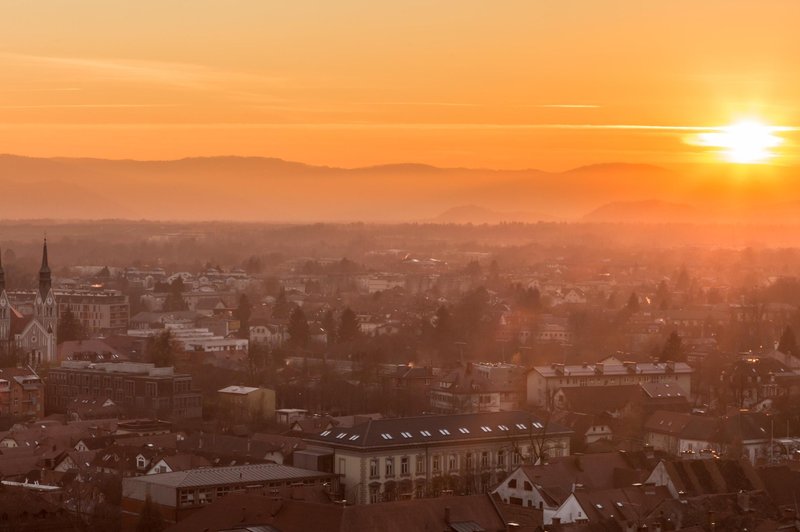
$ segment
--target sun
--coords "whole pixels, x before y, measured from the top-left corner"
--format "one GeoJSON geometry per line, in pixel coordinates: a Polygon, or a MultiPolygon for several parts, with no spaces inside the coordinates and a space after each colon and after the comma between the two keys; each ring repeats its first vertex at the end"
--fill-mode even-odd
{"type": "Polygon", "coordinates": [[[772,149],[782,144],[784,140],[776,134],[781,128],[766,125],[752,119],[717,128],[710,132],[702,133],[698,136],[699,144],[706,146],[720,148],[722,154],[728,162],[740,164],[753,164],[765,162],[775,156],[772,149]]]}

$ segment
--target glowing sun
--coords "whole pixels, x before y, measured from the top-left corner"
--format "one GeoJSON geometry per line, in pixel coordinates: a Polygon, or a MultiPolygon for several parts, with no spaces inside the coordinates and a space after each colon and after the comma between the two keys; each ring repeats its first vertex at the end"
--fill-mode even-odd
{"type": "Polygon", "coordinates": [[[756,121],[747,121],[738,122],[727,126],[718,128],[711,132],[699,134],[699,144],[706,146],[720,148],[721,153],[729,162],[741,164],[751,164],[764,162],[775,155],[772,149],[782,144],[783,139],[775,134],[782,129],[766,125],[756,121]]]}

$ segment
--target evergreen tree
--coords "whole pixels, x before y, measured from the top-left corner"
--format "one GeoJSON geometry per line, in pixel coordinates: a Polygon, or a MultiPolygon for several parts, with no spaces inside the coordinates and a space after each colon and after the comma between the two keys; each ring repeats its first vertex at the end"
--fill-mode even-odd
{"type": "Polygon", "coordinates": [[[673,361],[685,361],[685,356],[683,352],[681,338],[676,331],[673,331],[668,338],[662,350],[660,357],[660,362],[673,361]]]}
{"type": "Polygon", "coordinates": [[[172,312],[188,310],[188,305],[183,297],[184,287],[183,279],[178,276],[169,286],[168,293],[163,305],[163,310],[166,312],[172,312]]]}
{"type": "Polygon", "coordinates": [[[166,527],[164,520],[155,504],[152,501],[150,496],[148,495],[142,508],[136,526],[136,532],[162,532],[166,527]]]}
{"type": "Polygon", "coordinates": [[[148,362],[155,364],[156,367],[166,367],[173,366],[175,362],[175,355],[178,350],[177,343],[169,329],[165,329],[164,331],[157,335],[148,339],[146,350],[146,358],[148,362]]]}
{"type": "Polygon", "coordinates": [[[66,310],[61,316],[58,322],[57,331],[57,339],[60,345],[61,342],[81,340],[85,338],[82,325],[77,319],[69,307],[66,310]]]}
{"type": "Polygon", "coordinates": [[[335,344],[337,336],[337,332],[336,321],[332,310],[328,310],[325,314],[322,321],[322,327],[326,332],[328,345],[335,344]]]}
{"type": "Polygon", "coordinates": [[[784,330],[779,341],[778,350],[779,351],[785,354],[795,355],[800,355],[795,334],[791,326],[787,326],[784,330]]]}
{"type": "Polygon", "coordinates": [[[341,343],[345,343],[356,339],[359,334],[360,330],[357,318],[354,312],[348,307],[342,313],[340,319],[340,323],[338,331],[338,341],[341,343]]]}
{"type": "Polygon", "coordinates": [[[639,299],[636,293],[632,292],[630,296],[626,305],[626,309],[630,312],[637,312],[639,309],[639,299]]]}
{"type": "Polygon", "coordinates": [[[240,297],[238,306],[234,314],[236,319],[239,321],[239,329],[237,335],[240,338],[245,339],[249,339],[250,318],[252,311],[252,306],[246,294],[242,294],[240,297]]]}
{"type": "Polygon", "coordinates": [[[289,317],[291,308],[286,297],[286,293],[284,288],[281,288],[272,311],[272,316],[277,319],[284,319],[289,317]]]}
{"type": "Polygon", "coordinates": [[[294,347],[300,349],[304,349],[307,347],[309,340],[309,325],[306,317],[303,311],[299,306],[291,314],[288,327],[289,339],[289,343],[294,347]]]}
{"type": "Polygon", "coordinates": [[[440,349],[449,345],[453,340],[453,327],[451,315],[446,307],[443,305],[437,309],[433,332],[433,340],[436,347],[440,349]]]}

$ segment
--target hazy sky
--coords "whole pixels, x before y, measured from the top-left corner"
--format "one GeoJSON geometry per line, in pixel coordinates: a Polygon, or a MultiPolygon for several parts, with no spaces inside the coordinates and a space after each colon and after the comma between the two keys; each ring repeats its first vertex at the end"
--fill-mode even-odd
{"type": "MultiPolygon", "coordinates": [[[[712,159],[705,148],[686,144],[687,126],[717,126],[747,117],[782,126],[800,125],[800,2],[793,0],[585,0],[421,1],[377,2],[373,0],[169,0],[127,2],[107,0],[1,0],[0,15],[0,152],[40,156],[83,156],[144,159],[227,154],[272,156],[318,164],[356,166],[394,162],[420,162],[450,166],[560,169],[594,162],[621,161],[665,164],[712,159]]],[[[798,134],[788,131],[775,162],[794,165],[798,134]]]]}

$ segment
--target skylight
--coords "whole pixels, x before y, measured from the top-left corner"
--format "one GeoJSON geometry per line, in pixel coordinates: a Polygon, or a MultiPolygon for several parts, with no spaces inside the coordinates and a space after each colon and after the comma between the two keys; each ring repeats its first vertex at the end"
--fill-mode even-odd
{"type": "Polygon", "coordinates": [[[359,435],[357,434],[350,436],[349,440],[352,441],[354,441],[358,439],[359,437],[359,435]]]}
{"type": "Polygon", "coordinates": [[[543,424],[539,422],[535,422],[532,424],[534,428],[541,429],[543,428],[543,424]]]}
{"type": "Polygon", "coordinates": [[[461,427],[463,428],[459,428],[459,431],[464,434],[469,434],[470,432],[467,428],[461,427]]]}
{"type": "Polygon", "coordinates": [[[412,434],[409,432],[401,432],[401,435],[405,438],[412,438],[412,434]]]}
{"type": "Polygon", "coordinates": [[[394,438],[388,433],[382,433],[381,435],[383,439],[388,440],[390,440],[394,438]]]}
{"type": "Polygon", "coordinates": [[[498,425],[498,429],[502,431],[507,431],[509,430],[508,426],[504,425],[498,425]]]}
{"type": "Polygon", "coordinates": [[[430,437],[431,435],[431,433],[429,431],[425,430],[421,430],[420,433],[423,436],[430,437]]]}
{"type": "Polygon", "coordinates": [[[443,435],[450,435],[450,433],[448,429],[439,429],[440,433],[443,435]]]}
{"type": "Polygon", "coordinates": [[[526,428],[525,424],[521,423],[517,423],[516,426],[517,428],[521,430],[525,430],[526,428]]]}
{"type": "Polygon", "coordinates": [[[346,433],[342,432],[343,433],[339,433],[336,437],[338,439],[343,439],[346,435],[346,433]]]}
{"type": "Polygon", "coordinates": [[[329,430],[327,430],[323,432],[319,435],[322,436],[327,436],[332,432],[329,430]]]}
{"type": "Polygon", "coordinates": [[[482,426],[481,428],[483,432],[492,432],[492,429],[490,427],[486,426],[482,426]]]}

